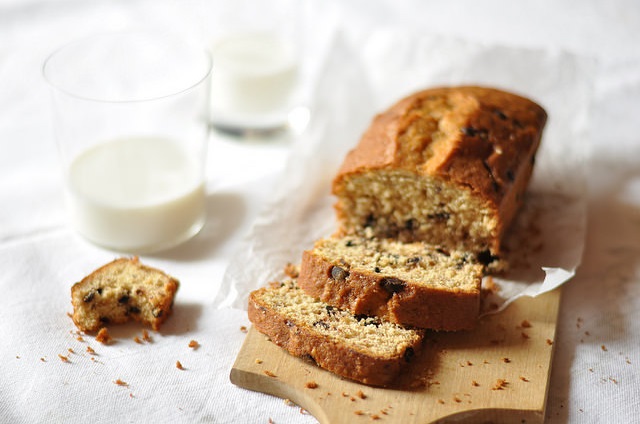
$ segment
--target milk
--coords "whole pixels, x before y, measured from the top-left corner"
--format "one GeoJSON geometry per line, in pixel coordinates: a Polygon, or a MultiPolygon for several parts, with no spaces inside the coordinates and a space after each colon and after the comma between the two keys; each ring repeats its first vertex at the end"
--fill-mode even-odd
{"type": "Polygon", "coordinates": [[[212,107],[213,121],[226,124],[252,127],[280,123],[274,121],[286,119],[291,97],[298,73],[298,64],[293,43],[269,32],[255,32],[227,36],[217,41],[212,48],[214,65],[212,76],[212,107]]]}
{"type": "Polygon", "coordinates": [[[77,230],[89,240],[101,245],[125,251],[142,252],[168,247],[187,239],[198,231],[204,223],[204,208],[205,194],[202,170],[179,144],[168,139],[147,137],[117,139],[100,144],[83,152],[71,162],[68,172],[68,199],[73,223],[77,230]]]}

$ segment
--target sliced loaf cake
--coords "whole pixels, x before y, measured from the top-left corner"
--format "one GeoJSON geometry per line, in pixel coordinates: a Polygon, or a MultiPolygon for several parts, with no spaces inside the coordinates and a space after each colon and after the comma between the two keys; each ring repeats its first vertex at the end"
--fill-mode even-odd
{"type": "Polygon", "coordinates": [[[255,328],[269,337],[273,342],[287,350],[290,354],[300,357],[312,359],[317,365],[340,376],[366,384],[376,386],[386,386],[392,383],[411,360],[420,351],[424,335],[423,330],[410,329],[372,317],[354,315],[319,301],[306,294],[299,288],[294,278],[259,289],[251,293],[249,298],[248,315],[255,328]]]}
{"type": "Polygon", "coordinates": [[[307,250],[303,254],[298,283],[306,293],[335,307],[348,310],[352,313],[380,317],[391,322],[423,328],[448,331],[472,329],[477,321],[480,303],[480,292],[483,268],[475,262],[471,254],[433,248],[421,242],[405,243],[394,240],[355,236],[344,236],[318,240],[312,250],[307,250]]]}

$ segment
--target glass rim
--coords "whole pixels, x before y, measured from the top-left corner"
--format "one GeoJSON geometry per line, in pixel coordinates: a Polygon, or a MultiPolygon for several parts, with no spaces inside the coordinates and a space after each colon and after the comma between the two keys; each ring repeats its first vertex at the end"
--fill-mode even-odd
{"type": "Polygon", "coordinates": [[[115,100],[83,95],[64,88],[63,86],[55,81],[47,71],[52,59],[65,50],[75,45],[79,45],[92,39],[110,35],[139,34],[161,34],[164,36],[170,36],[173,40],[178,41],[190,46],[196,46],[196,43],[192,42],[185,38],[168,31],[156,30],[118,30],[116,31],[107,31],[96,33],[90,35],[75,39],[61,45],[52,51],[45,59],[41,67],[42,77],[48,84],[52,88],[71,97],[81,100],[107,104],[126,104],[147,102],[165,99],[185,93],[199,85],[208,78],[212,71],[213,65],[213,59],[211,53],[205,48],[199,47],[195,49],[199,51],[206,60],[206,72],[194,82],[189,83],[186,87],[161,95],[142,98],[115,100]]]}

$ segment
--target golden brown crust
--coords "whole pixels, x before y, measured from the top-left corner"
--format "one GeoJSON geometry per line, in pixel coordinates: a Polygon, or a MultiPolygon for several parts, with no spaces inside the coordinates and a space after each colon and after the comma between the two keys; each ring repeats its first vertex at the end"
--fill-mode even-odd
{"type": "MultiPolygon", "coordinates": [[[[387,386],[394,382],[409,359],[407,356],[402,356],[389,358],[376,356],[355,350],[329,339],[304,323],[296,321],[274,309],[269,305],[261,301],[261,294],[269,288],[263,288],[250,293],[248,305],[248,317],[258,331],[266,335],[276,344],[295,356],[313,360],[318,366],[343,377],[373,386],[387,386]]],[[[410,348],[412,356],[420,351],[422,343],[416,343],[410,348]]]]}
{"type": "Polygon", "coordinates": [[[452,331],[473,329],[477,322],[480,304],[480,286],[475,290],[459,290],[454,288],[448,289],[408,283],[403,286],[403,290],[391,293],[382,286],[381,281],[386,276],[351,269],[347,278],[338,282],[330,277],[333,264],[311,251],[303,251],[298,285],[309,295],[338,308],[347,310],[356,315],[378,316],[390,322],[422,328],[437,330],[452,331]]]}
{"type": "MultiPolygon", "coordinates": [[[[531,174],[534,155],[539,144],[547,116],[543,108],[526,98],[503,91],[485,87],[463,86],[434,88],[419,92],[399,101],[384,113],[377,115],[355,149],[349,152],[333,182],[333,193],[339,196],[344,192],[345,180],[354,175],[376,170],[403,169],[419,176],[431,176],[456,185],[462,190],[470,190],[498,215],[498,226],[491,250],[498,253],[500,240],[521,203],[522,191],[526,188],[531,174]]],[[[336,209],[339,221],[350,211],[342,209],[339,200],[336,209]]]]}

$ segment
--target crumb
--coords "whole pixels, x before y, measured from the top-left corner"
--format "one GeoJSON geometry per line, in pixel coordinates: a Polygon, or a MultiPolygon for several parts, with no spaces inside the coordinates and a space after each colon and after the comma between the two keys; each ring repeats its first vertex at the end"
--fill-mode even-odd
{"type": "Polygon", "coordinates": [[[523,376],[520,376],[519,379],[524,382],[529,382],[530,380],[523,376]]]}
{"type": "Polygon", "coordinates": [[[191,340],[187,346],[195,350],[199,348],[200,345],[199,344],[196,340],[191,340]]]}
{"type": "Polygon", "coordinates": [[[258,364],[262,364],[263,362],[263,360],[259,359],[255,359],[255,363],[258,364]]]}
{"type": "Polygon", "coordinates": [[[246,333],[248,332],[248,330],[246,326],[241,326],[240,329],[241,332],[246,333]]]}
{"type": "Polygon", "coordinates": [[[546,343],[549,345],[553,345],[553,341],[550,339],[546,339],[546,343]]]}
{"type": "Polygon", "coordinates": [[[74,317],[73,316],[71,312],[67,312],[66,315],[70,318],[74,317]]]}
{"type": "Polygon", "coordinates": [[[306,388],[312,389],[316,389],[318,386],[318,384],[314,381],[310,381],[305,384],[306,388]]]}
{"type": "Polygon", "coordinates": [[[370,416],[372,420],[379,420],[380,418],[380,416],[376,414],[371,414],[370,416]]]}
{"type": "Polygon", "coordinates": [[[507,357],[503,357],[502,360],[505,363],[509,363],[512,361],[507,357]]]}
{"type": "Polygon", "coordinates": [[[67,356],[61,355],[63,354],[58,354],[58,356],[61,360],[63,362],[70,362],[67,356]]]}
{"type": "Polygon", "coordinates": [[[295,406],[295,403],[289,399],[285,398],[284,400],[283,398],[283,402],[288,406],[295,406]]]}
{"type": "Polygon", "coordinates": [[[308,415],[308,413],[304,408],[300,408],[299,410],[300,414],[307,415],[308,415]]]}
{"type": "Polygon", "coordinates": [[[349,394],[345,392],[342,392],[341,396],[342,395],[344,397],[349,397],[349,394]]]}
{"type": "Polygon", "coordinates": [[[277,377],[274,373],[268,370],[263,370],[264,374],[270,377],[275,378],[277,377]]]}
{"type": "Polygon", "coordinates": [[[147,342],[152,342],[152,339],[149,333],[145,328],[143,331],[142,339],[147,342]]]}
{"type": "Polygon", "coordinates": [[[631,364],[631,362],[629,358],[625,358],[625,362],[628,364],[631,364]]]}
{"type": "Polygon", "coordinates": [[[459,397],[455,396],[453,396],[453,400],[457,403],[461,403],[462,401],[459,397]]]}
{"type": "Polygon", "coordinates": [[[128,383],[120,379],[118,379],[114,381],[114,385],[115,384],[119,386],[123,386],[128,387],[128,383]]]}
{"type": "Polygon", "coordinates": [[[129,397],[131,398],[135,398],[134,397],[133,393],[129,393],[129,397]]]}
{"type": "Polygon", "coordinates": [[[360,415],[358,416],[364,415],[364,412],[361,410],[358,410],[354,411],[355,416],[356,415],[360,415]]]}
{"type": "Polygon", "coordinates": [[[176,368],[180,370],[185,370],[185,369],[181,363],[180,361],[176,361],[176,368]]]}
{"type": "Polygon", "coordinates": [[[106,345],[110,343],[112,339],[106,327],[102,327],[97,334],[95,338],[95,340],[101,343],[106,345]]]}
{"type": "Polygon", "coordinates": [[[594,372],[593,368],[589,368],[588,371],[593,373],[594,372]]]}
{"type": "Polygon", "coordinates": [[[590,332],[589,331],[585,331],[585,333],[584,333],[586,336],[590,336],[590,332]]]}
{"type": "Polygon", "coordinates": [[[503,390],[508,384],[508,382],[506,380],[502,379],[497,379],[493,387],[492,386],[492,390],[503,390]]]}
{"type": "Polygon", "coordinates": [[[41,357],[40,360],[42,362],[46,362],[46,359],[43,357],[41,357]]]}
{"type": "Polygon", "coordinates": [[[16,355],[16,359],[20,359],[20,356],[18,355],[16,355]]]}
{"type": "Polygon", "coordinates": [[[96,354],[95,350],[90,346],[87,346],[86,350],[89,354],[94,355],[96,354]]]}
{"type": "Polygon", "coordinates": [[[436,401],[440,404],[445,404],[445,401],[443,399],[439,399],[436,401]]]}
{"type": "Polygon", "coordinates": [[[268,422],[270,424],[275,424],[275,423],[270,416],[268,422]]]}
{"type": "Polygon", "coordinates": [[[615,379],[611,377],[609,377],[609,380],[613,382],[614,384],[618,384],[618,381],[615,379]]]}
{"type": "Polygon", "coordinates": [[[473,363],[467,360],[466,363],[467,366],[473,366],[473,363]]]}
{"type": "Polygon", "coordinates": [[[72,354],[74,354],[75,353],[73,349],[72,348],[68,348],[68,352],[72,354]]]}
{"type": "Polygon", "coordinates": [[[76,338],[76,340],[80,342],[84,342],[84,338],[83,337],[78,335],[76,338]]]}
{"type": "Polygon", "coordinates": [[[523,328],[530,328],[532,327],[531,323],[527,320],[523,320],[520,325],[523,328]]]}
{"type": "Polygon", "coordinates": [[[142,344],[142,340],[137,336],[136,335],[133,339],[135,343],[140,344],[142,344]]]}
{"type": "Polygon", "coordinates": [[[299,267],[291,263],[289,263],[285,266],[284,271],[285,275],[286,275],[291,278],[298,278],[299,274],[299,267]]]}
{"type": "Polygon", "coordinates": [[[604,344],[602,345],[601,346],[602,351],[607,351],[607,349],[605,345],[604,344]]]}
{"type": "Polygon", "coordinates": [[[379,412],[384,415],[388,415],[388,413],[386,409],[383,409],[379,412]]]}
{"type": "Polygon", "coordinates": [[[359,391],[355,394],[361,399],[365,399],[368,397],[361,391],[363,390],[357,390],[359,391]]]}
{"type": "Polygon", "coordinates": [[[523,332],[521,334],[522,338],[527,339],[531,338],[530,337],[527,333],[523,332]]]}
{"type": "Polygon", "coordinates": [[[477,387],[479,387],[480,386],[478,382],[474,380],[472,380],[472,386],[477,387]]]}
{"type": "Polygon", "coordinates": [[[355,402],[356,401],[355,397],[351,396],[350,399],[351,402],[355,402]]]}

